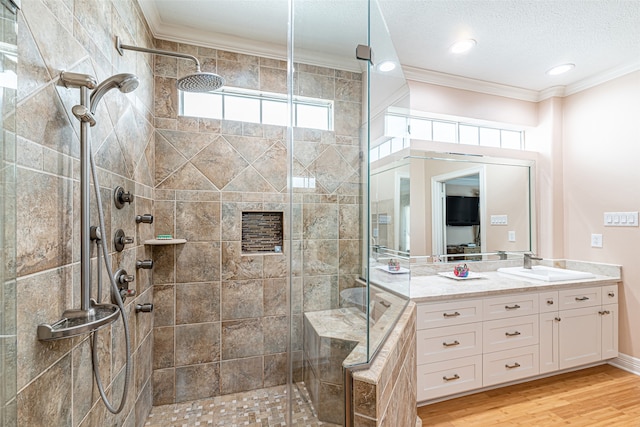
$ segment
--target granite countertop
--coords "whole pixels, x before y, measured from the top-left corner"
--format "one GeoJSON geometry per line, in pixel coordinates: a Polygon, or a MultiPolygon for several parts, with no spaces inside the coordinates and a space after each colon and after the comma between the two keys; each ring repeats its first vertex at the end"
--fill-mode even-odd
{"type": "Polygon", "coordinates": [[[616,284],[621,280],[619,275],[615,276],[596,274],[595,278],[587,279],[548,282],[540,280],[518,278],[514,276],[494,271],[477,272],[482,278],[463,280],[457,280],[435,274],[436,275],[417,276],[411,277],[411,300],[417,303],[452,300],[456,299],[489,296],[497,296],[504,294],[523,292],[533,292],[612,284],[616,284]]]}

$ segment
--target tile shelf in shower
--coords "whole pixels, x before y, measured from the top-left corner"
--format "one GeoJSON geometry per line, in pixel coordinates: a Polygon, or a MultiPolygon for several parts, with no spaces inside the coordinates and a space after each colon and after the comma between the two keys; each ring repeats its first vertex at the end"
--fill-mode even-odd
{"type": "Polygon", "coordinates": [[[146,245],[154,246],[169,245],[174,245],[183,244],[187,242],[187,240],[185,239],[177,239],[173,238],[175,239],[153,239],[147,240],[143,243],[146,245]]]}

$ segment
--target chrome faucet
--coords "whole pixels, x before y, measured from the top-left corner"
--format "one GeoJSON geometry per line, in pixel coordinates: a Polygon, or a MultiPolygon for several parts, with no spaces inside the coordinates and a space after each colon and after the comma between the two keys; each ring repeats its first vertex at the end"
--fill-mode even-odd
{"type": "Polygon", "coordinates": [[[523,267],[526,269],[531,269],[532,267],[532,260],[541,260],[544,258],[534,256],[532,253],[525,253],[524,256],[524,263],[523,267]]]}

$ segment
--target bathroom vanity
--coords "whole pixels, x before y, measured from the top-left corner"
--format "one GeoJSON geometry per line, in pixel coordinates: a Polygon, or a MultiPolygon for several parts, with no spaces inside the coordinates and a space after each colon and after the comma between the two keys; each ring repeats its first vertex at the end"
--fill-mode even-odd
{"type": "Polygon", "coordinates": [[[552,282],[522,278],[493,271],[478,273],[479,278],[472,280],[456,280],[438,275],[411,277],[411,298],[417,305],[417,402],[424,404],[458,394],[509,383],[591,364],[617,357],[618,353],[618,284],[620,276],[618,267],[614,267],[604,275],[595,273],[591,279],[564,280],[552,282]]]}

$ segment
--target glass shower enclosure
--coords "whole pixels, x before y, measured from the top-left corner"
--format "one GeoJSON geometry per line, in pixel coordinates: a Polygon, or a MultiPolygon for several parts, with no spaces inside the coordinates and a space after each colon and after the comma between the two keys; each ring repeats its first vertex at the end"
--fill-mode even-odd
{"type": "Polygon", "coordinates": [[[385,140],[384,117],[389,108],[408,108],[408,88],[381,12],[376,0],[310,2],[303,0],[293,0],[292,7],[289,60],[289,79],[293,125],[290,136],[289,173],[291,266],[290,271],[291,301],[291,382],[310,403],[319,421],[333,425],[352,425],[349,403],[351,370],[367,368],[407,304],[409,292],[409,255],[389,252],[372,254],[375,232],[371,225],[369,185],[370,168],[369,155],[371,147],[385,140]],[[331,105],[331,111],[327,126],[321,129],[296,126],[296,120],[305,99],[323,99],[331,105]],[[385,62],[395,64],[395,69],[386,72],[380,65],[385,62]]]}

